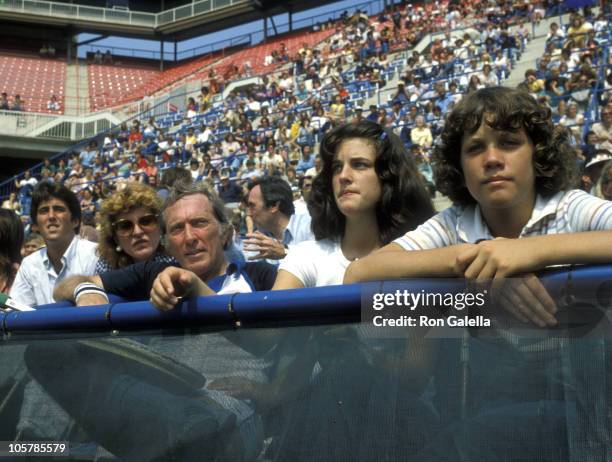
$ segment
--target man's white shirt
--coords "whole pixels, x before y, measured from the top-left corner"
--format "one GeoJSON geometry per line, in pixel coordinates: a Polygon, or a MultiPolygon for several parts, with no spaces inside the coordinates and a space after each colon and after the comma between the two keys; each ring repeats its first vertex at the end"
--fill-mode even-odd
{"type": "Polygon", "coordinates": [[[76,275],[90,276],[95,274],[95,269],[98,259],[96,252],[97,244],[75,237],[61,258],[62,268],[57,274],[48,256],[46,246],[38,250],[24,259],[18,271],[10,292],[10,297],[21,303],[32,306],[54,303],[53,292],[55,285],[60,281],[68,277],[76,275]]]}

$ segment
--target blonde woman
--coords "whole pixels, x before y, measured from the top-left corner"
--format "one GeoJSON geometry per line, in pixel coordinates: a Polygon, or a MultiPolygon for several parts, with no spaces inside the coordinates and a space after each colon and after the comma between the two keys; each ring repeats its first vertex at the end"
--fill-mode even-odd
{"type": "Polygon", "coordinates": [[[148,260],[174,262],[172,258],[165,254],[161,239],[161,228],[159,218],[162,203],[155,190],[144,184],[130,184],[124,189],[113,194],[103,202],[100,217],[100,231],[98,251],[100,258],[96,268],[96,274],[124,267],[139,262],[148,260]]]}

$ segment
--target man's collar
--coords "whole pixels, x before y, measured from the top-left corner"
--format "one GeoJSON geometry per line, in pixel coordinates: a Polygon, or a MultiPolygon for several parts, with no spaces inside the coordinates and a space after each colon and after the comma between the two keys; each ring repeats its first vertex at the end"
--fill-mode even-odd
{"type": "MultiPolygon", "coordinates": [[[[60,259],[62,260],[67,259],[69,260],[72,256],[76,254],[76,244],[79,238],[76,234],[75,234],[69,245],[62,255],[60,259]]],[[[48,270],[51,266],[48,254],[48,247],[46,246],[40,249],[43,262],[48,270]]]]}

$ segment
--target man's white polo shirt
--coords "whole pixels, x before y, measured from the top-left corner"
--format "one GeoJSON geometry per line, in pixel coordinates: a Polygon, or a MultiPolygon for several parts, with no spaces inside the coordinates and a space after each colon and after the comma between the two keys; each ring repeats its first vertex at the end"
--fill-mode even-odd
{"type": "Polygon", "coordinates": [[[60,281],[70,276],[77,275],[93,276],[98,259],[96,252],[97,244],[79,238],[75,236],[61,259],[63,268],[57,274],[48,257],[46,247],[35,252],[24,259],[19,269],[10,292],[10,297],[24,304],[31,306],[54,303],[52,295],[55,285],[60,281]]]}

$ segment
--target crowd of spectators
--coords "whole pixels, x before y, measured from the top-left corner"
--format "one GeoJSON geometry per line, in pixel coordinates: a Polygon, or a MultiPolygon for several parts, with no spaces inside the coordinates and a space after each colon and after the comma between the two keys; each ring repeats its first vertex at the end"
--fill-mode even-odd
{"type": "Polygon", "coordinates": [[[11,111],[26,111],[25,102],[21,98],[19,94],[14,95],[13,99],[14,100],[10,101],[7,93],[3,91],[0,95],[0,110],[11,111]]]}
{"type": "MultiPolygon", "coordinates": [[[[431,194],[435,194],[430,152],[443,127],[444,117],[465,93],[502,84],[531,38],[524,19],[540,19],[551,6],[524,3],[463,1],[458,4],[398,5],[372,19],[359,10],[323,27],[336,27],[336,33],[317,47],[304,46],[291,58],[282,44],[270,63],[287,63],[281,72],[264,75],[259,83],[231,91],[221,102],[214,103],[219,87],[205,84],[198,95],[189,96],[183,118],[175,125],[164,123],[154,117],[128,122],[68,155],[53,162],[46,158],[35,178],[28,170],[15,184],[15,189],[2,205],[17,211],[29,225],[29,196],[38,181],[61,182],[78,194],[84,222],[101,230],[101,213],[105,199],[132,183],[145,183],[159,189],[163,172],[174,166],[183,166],[195,182],[208,181],[236,211],[239,232],[252,232],[253,226],[246,214],[246,190],[257,177],[277,176],[289,183],[297,200],[301,200],[300,183],[321,171],[318,143],[325,132],[343,121],[369,119],[396,132],[416,161],[431,194]],[[397,87],[383,104],[371,104],[367,113],[361,105],[372,88],[381,89],[397,74],[397,87]],[[426,33],[442,28],[446,31],[421,53],[411,48],[426,33]],[[402,57],[389,57],[397,49],[407,49],[402,57]],[[458,34],[450,31],[450,27],[469,26],[458,34]]],[[[586,168],[582,187],[596,192],[599,176],[586,171],[610,158],[611,134],[610,128],[610,65],[603,60],[609,32],[603,16],[594,17],[587,8],[584,14],[575,13],[566,29],[553,21],[544,52],[519,85],[550,106],[556,122],[574,132],[577,161],[586,168]],[[595,95],[600,110],[587,130],[585,114],[595,95]]]]}
{"type": "MultiPolygon", "coordinates": [[[[203,234],[209,222],[198,215],[204,209],[216,212],[213,197],[172,198],[171,183],[209,183],[234,215],[213,219],[223,224],[222,232],[211,232],[218,241],[229,235],[228,224],[235,230],[233,243],[242,248],[241,236],[247,234],[246,244],[264,241],[263,233],[276,245],[277,261],[288,254],[283,239],[291,224],[311,218],[306,202],[311,190],[321,192],[323,161],[336,158],[319,154],[321,138],[328,130],[347,121],[359,122],[365,119],[377,122],[376,141],[397,134],[406,149],[396,151],[412,157],[432,197],[436,194],[430,152],[440,138],[446,116],[466,94],[503,83],[531,38],[520,18],[541,14],[527,2],[497,4],[465,2],[454,6],[437,5],[440,9],[397,7],[373,20],[360,13],[343,16],[340,31],[318,48],[304,48],[281,73],[265,75],[261,83],[230,92],[219,105],[214,102],[217,87],[203,86],[199,95],[189,96],[184,114],[173,125],[154,117],[127,122],[76,149],[67,157],[45,160],[35,175],[29,170],[14,183],[14,189],[1,205],[21,216],[27,234],[23,253],[33,252],[43,244],[29,216],[48,201],[46,238],[58,233],[62,222],[72,240],[75,231],[98,244],[95,257],[90,242],[88,254],[98,265],[89,272],[98,275],[139,262],[173,263],[161,234],[173,235],[160,218],[164,198],[190,231],[203,234]],[[448,32],[423,52],[410,50],[398,65],[392,50],[410,45],[411,37],[431,27],[454,26],[467,19],[475,32],[456,35],[448,32]],[[294,205],[286,204],[287,211],[275,210],[286,222],[278,233],[269,221],[266,195],[275,188],[288,188],[293,192],[294,205]],[[57,204],[57,199],[32,201],[32,191],[46,184],[63,185],[77,195],[76,211],[57,204]],[[388,101],[363,107],[363,89],[384,89],[397,74],[400,78],[388,101]],[[510,28],[506,21],[511,10],[520,13],[516,28],[510,28]]],[[[561,128],[568,127],[574,134],[575,162],[583,167],[581,188],[607,200],[612,200],[610,64],[602,61],[607,46],[607,28],[592,31],[583,25],[598,22],[587,15],[575,15],[562,40],[552,39],[534,69],[527,70],[525,81],[519,86],[550,107],[558,124],[555,137],[562,140],[561,128]],[[583,48],[573,29],[587,31],[583,48]]],[[[75,297],[91,295],[92,285],[69,291],[75,297]]],[[[551,27],[551,37],[558,37],[560,28],[551,27]]],[[[110,408],[116,420],[124,416],[110,408]]],[[[200,248],[184,258],[191,261],[200,248]]],[[[55,248],[47,243],[49,256],[55,248]]],[[[76,261],[87,252],[79,251],[76,261]]],[[[217,247],[227,249],[225,241],[217,247]]],[[[390,203],[398,200],[387,195],[390,203]]],[[[76,267],[75,273],[87,272],[76,267]]]]}

